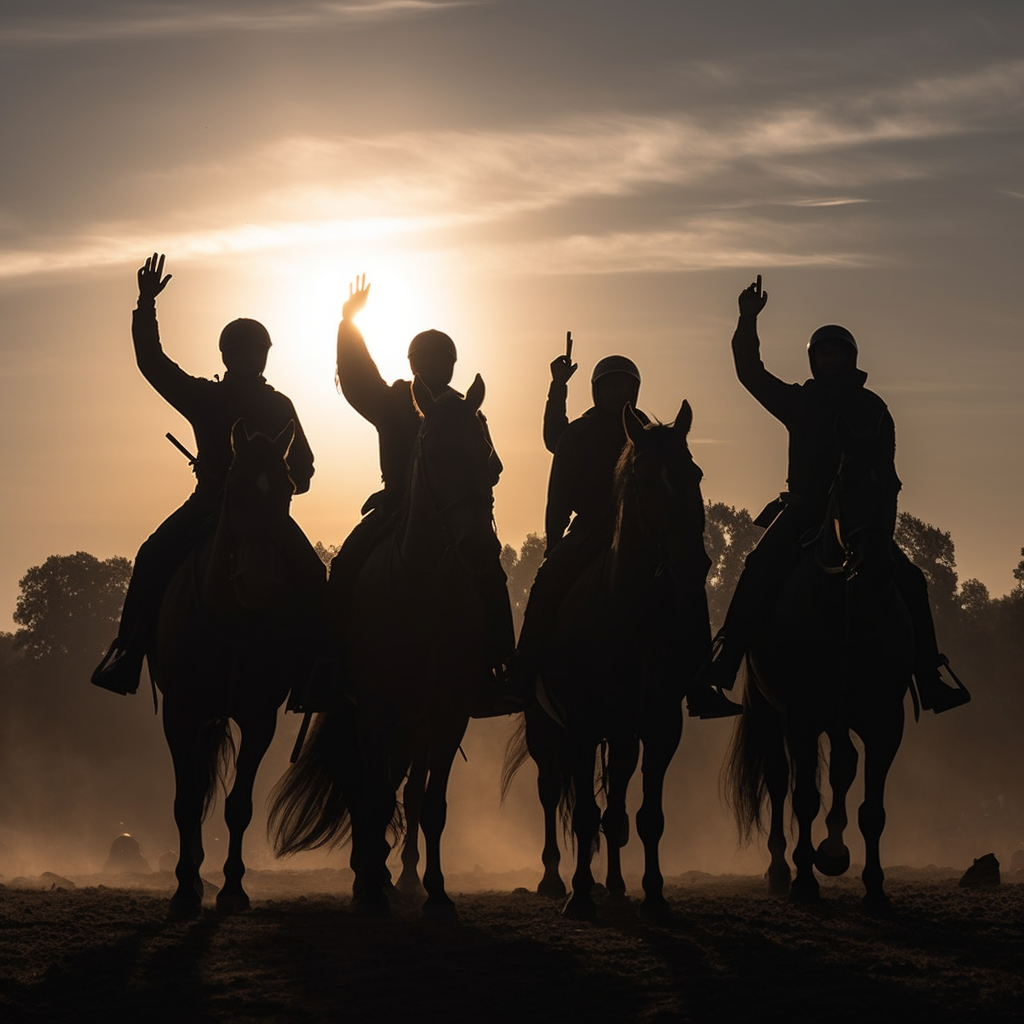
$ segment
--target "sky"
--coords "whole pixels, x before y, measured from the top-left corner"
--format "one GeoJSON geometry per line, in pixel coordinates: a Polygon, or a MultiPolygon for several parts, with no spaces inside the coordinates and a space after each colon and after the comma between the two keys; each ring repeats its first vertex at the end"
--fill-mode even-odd
{"type": "Polygon", "coordinates": [[[495,494],[499,537],[516,546],[542,527],[549,458],[540,435],[550,364],[572,329],[580,368],[570,385],[569,414],[587,409],[592,364],[613,351],[634,357],[644,375],[640,406],[669,421],[685,396],[695,410],[691,443],[709,499],[756,511],[785,486],[785,431],[736,383],[729,350],[738,293],[760,272],[770,299],[759,323],[766,365],[786,381],[807,378],[805,341],[818,325],[838,321],[856,334],[870,385],[886,399],[896,420],[902,508],[952,534],[961,579],[979,578],[995,596],[1009,591],[1024,539],[1024,402],[1019,248],[1024,226],[1024,8],[1013,2],[716,3],[567,0],[136,3],[7,0],[0,14],[0,90],[4,96],[0,207],[0,423],[6,441],[5,498],[0,520],[0,629],[10,629],[20,576],[52,554],[128,555],[192,490],[189,466],[162,436],[169,430],[191,447],[188,425],[147,386],[134,364],[129,333],[136,270],[150,252],[166,253],[172,279],[157,305],[165,351],[194,376],[221,372],[216,340],[223,324],[241,315],[263,320],[274,339],[266,376],[293,400],[317,458],[311,492],[294,499],[293,514],[313,542],[341,543],[378,478],[375,431],[347,406],[333,384],[334,331],[350,280],[365,272],[373,290],[359,324],[386,380],[409,375],[404,350],[414,332],[434,326],[454,336],[460,355],[453,384],[464,390],[478,371],[488,384],[484,410],[506,470],[495,494]]]}

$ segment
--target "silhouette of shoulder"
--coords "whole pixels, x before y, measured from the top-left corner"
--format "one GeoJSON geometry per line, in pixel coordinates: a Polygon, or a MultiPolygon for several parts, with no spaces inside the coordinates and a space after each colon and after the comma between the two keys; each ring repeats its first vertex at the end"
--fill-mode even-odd
{"type": "Polygon", "coordinates": [[[190,375],[165,354],[160,341],[154,304],[141,304],[133,313],[132,334],[137,364],[146,379],[162,397],[189,421],[195,434],[198,458],[197,472],[199,485],[219,485],[225,477],[232,458],[230,439],[231,427],[238,418],[244,419],[248,432],[275,436],[292,420],[297,430],[289,452],[289,467],[298,494],[307,491],[314,471],[312,452],[291,400],[268,384],[262,376],[235,377],[229,372],[219,381],[190,375]]]}

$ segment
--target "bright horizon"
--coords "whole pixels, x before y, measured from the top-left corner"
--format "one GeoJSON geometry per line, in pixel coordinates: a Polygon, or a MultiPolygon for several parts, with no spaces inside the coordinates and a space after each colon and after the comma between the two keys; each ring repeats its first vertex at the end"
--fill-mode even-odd
{"type": "Polygon", "coordinates": [[[191,448],[191,431],[137,373],[128,334],[137,268],[152,251],[165,252],[172,280],[157,302],[165,351],[192,375],[221,372],[216,343],[222,324],[241,315],[263,320],[274,338],[266,377],[294,401],[317,459],[311,492],[295,499],[292,512],[313,543],[340,544],[378,480],[376,437],[333,387],[334,332],[350,280],[365,272],[373,292],[359,323],[386,380],[409,375],[404,351],[413,333],[432,326],[449,332],[460,350],[453,386],[464,389],[478,371],[488,384],[484,409],[506,470],[495,494],[499,537],[515,547],[542,527],[549,457],[540,438],[549,364],[572,329],[580,368],[570,385],[570,416],[587,409],[591,366],[611,351],[633,356],[644,375],[640,406],[668,420],[686,396],[695,410],[691,446],[705,474],[704,498],[757,511],[785,485],[785,432],[735,381],[729,349],[738,293],[760,272],[770,296],[760,324],[766,366],[787,381],[806,379],[805,340],[820,323],[841,322],[856,334],[870,386],[887,401],[896,421],[902,509],[953,535],[960,579],[979,578],[995,596],[1009,592],[1023,542],[1024,373],[1017,277],[1024,197],[1021,145],[1024,81],[1020,5],[919,2],[827,12],[805,3],[716,5],[383,0],[364,3],[92,5],[86,20],[70,2],[7,4],[0,20],[6,107],[0,291],[5,329],[0,355],[0,417],[7,440],[7,495],[0,532],[0,628],[10,629],[20,576],[52,554],[134,555],[141,541],[191,493],[191,472],[163,436],[169,429],[191,448]]]}

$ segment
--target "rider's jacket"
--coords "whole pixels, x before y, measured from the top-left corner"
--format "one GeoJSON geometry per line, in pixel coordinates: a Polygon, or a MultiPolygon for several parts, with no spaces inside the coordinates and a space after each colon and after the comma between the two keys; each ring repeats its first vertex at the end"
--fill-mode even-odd
{"type": "Polygon", "coordinates": [[[786,426],[789,436],[788,459],[788,488],[791,493],[816,504],[825,498],[839,467],[841,452],[838,428],[839,420],[845,420],[854,434],[879,438],[888,457],[884,460],[895,491],[901,486],[895,467],[895,426],[885,402],[876,394],[865,387],[867,373],[856,368],[836,378],[807,380],[804,384],[787,384],[766,370],[761,359],[756,331],[737,329],[732,344],[736,373],[741,383],[762,406],[786,426]]]}
{"type": "MultiPolygon", "coordinates": [[[[609,415],[593,407],[564,427],[557,438],[549,480],[545,526],[548,553],[562,537],[573,513],[575,517],[570,528],[574,535],[581,532],[594,536],[611,531],[615,524],[614,474],[616,466],[626,441],[621,415],[609,415]]],[[[646,423],[647,417],[637,409],[637,413],[646,423]]]]}
{"type": "Polygon", "coordinates": [[[230,438],[232,426],[241,417],[249,434],[262,433],[274,438],[293,420],[296,433],[288,455],[289,470],[298,494],[307,491],[314,471],[313,455],[290,399],[268,385],[262,376],[237,376],[228,371],[220,381],[190,376],[164,353],[160,341],[154,303],[141,302],[133,312],[132,335],[138,368],[155,390],[189,421],[193,429],[197,451],[195,497],[205,502],[218,500],[233,458],[230,438]]]}
{"type": "MultiPolygon", "coordinates": [[[[367,348],[361,332],[350,320],[342,320],[339,325],[337,339],[337,376],[342,393],[351,406],[377,428],[383,495],[373,495],[365,508],[382,506],[392,509],[397,507],[406,487],[412,456],[420,426],[420,414],[415,405],[410,381],[399,379],[389,386],[383,379],[367,348]]],[[[503,466],[492,444],[491,462],[492,486],[497,483],[503,466]]],[[[490,440],[484,415],[477,413],[490,440]]],[[[452,388],[445,389],[456,394],[452,388]]]]}

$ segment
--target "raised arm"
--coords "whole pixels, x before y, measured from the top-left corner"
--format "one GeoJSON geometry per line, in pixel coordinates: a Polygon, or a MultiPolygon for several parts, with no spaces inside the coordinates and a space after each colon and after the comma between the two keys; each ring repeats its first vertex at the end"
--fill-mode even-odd
{"type": "Polygon", "coordinates": [[[187,416],[195,379],[186,373],[164,353],[160,340],[156,314],[155,300],[171,279],[171,274],[163,275],[165,255],[154,253],[137,272],[139,293],[137,304],[132,317],[132,336],[137,365],[148,382],[172,405],[187,416]]]}
{"type": "Polygon", "coordinates": [[[363,276],[349,286],[349,296],[344,304],[337,334],[337,381],[346,400],[361,415],[375,425],[379,424],[385,415],[390,388],[384,381],[366,346],[363,336],[354,322],[355,316],[365,307],[371,287],[363,276]]]}
{"type": "Polygon", "coordinates": [[[572,339],[571,332],[567,332],[566,345],[566,352],[553,360],[550,365],[551,379],[544,413],[543,428],[543,437],[545,446],[549,452],[554,453],[559,440],[569,423],[566,411],[567,397],[567,384],[578,368],[578,364],[572,362],[572,339]]]}
{"type": "Polygon", "coordinates": [[[785,422],[791,390],[795,386],[781,381],[766,369],[760,356],[760,342],[757,330],[757,319],[768,300],[768,292],[762,291],[760,274],[755,281],[741,292],[738,300],[739,310],[739,320],[732,339],[732,349],[736,373],[740,382],[769,412],[785,422]]]}

